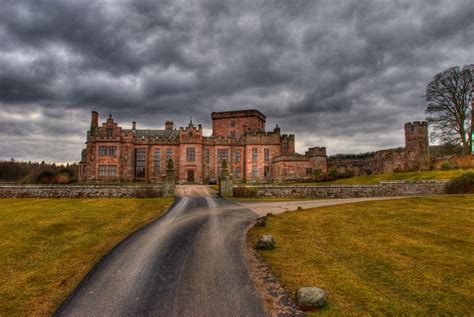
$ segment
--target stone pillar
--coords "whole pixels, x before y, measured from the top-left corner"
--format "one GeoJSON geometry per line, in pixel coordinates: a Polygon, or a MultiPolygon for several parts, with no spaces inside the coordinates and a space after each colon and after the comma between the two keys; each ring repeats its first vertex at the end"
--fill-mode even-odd
{"type": "Polygon", "coordinates": [[[174,168],[172,159],[168,159],[167,164],[166,176],[165,174],[163,177],[163,197],[170,197],[175,196],[175,181],[174,168]]]}
{"type": "Polygon", "coordinates": [[[219,184],[219,195],[222,197],[233,197],[233,182],[232,177],[229,173],[227,165],[227,161],[225,159],[222,161],[221,168],[219,184]]]}

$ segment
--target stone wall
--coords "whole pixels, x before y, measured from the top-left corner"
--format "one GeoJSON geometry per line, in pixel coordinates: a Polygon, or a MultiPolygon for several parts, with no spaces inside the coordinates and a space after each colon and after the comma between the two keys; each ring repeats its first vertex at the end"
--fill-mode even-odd
{"type": "Polygon", "coordinates": [[[143,186],[121,185],[0,185],[0,198],[147,198],[162,197],[162,186],[157,186],[149,185],[143,186]]]}
{"type": "Polygon", "coordinates": [[[314,186],[278,186],[262,185],[246,186],[244,185],[234,186],[234,197],[265,198],[263,197],[280,198],[345,198],[368,197],[382,197],[405,196],[439,195],[446,193],[445,188],[446,182],[442,181],[418,181],[416,182],[386,182],[376,185],[336,185],[314,186]]]}

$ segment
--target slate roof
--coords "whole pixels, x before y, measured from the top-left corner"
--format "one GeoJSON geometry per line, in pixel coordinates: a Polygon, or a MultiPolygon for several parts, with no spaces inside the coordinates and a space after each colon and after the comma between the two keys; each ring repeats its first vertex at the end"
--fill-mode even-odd
{"type": "Polygon", "coordinates": [[[130,132],[134,133],[135,137],[140,138],[144,137],[145,138],[168,138],[172,137],[179,138],[179,134],[180,134],[179,130],[162,130],[140,129],[135,130],[129,129],[124,129],[123,131],[126,133],[130,133],[130,132]]]}
{"type": "Polygon", "coordinates": [[[280,155],[273,158],[272,162],[285,161],[305,161],[309,160],[307,156],[297,153],[291,153],[293,154],[285,155],[280,155]]]}

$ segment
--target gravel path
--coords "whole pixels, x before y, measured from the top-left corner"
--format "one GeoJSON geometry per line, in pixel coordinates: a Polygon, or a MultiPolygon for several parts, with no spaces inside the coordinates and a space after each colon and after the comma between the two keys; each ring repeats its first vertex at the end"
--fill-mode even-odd
{"type": "Polygon", "coordinates": [[[277,214],[298,209],[298,207],[305,209],[336,205],[358,202],[369,201],[383,200],[392,199],[399,199],[404,197],[373,197],[369,198],[358,198],[336,199],[313,200],[291,201],[269,202],[236,202],[246,208],[250,209],[256,213],[261,216],[271,213],[277,214]]]}

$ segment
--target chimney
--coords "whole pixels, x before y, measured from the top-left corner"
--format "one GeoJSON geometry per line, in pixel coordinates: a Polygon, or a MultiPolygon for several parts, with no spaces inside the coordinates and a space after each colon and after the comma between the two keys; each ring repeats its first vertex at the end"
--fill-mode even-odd
{"type": "Polygon", "coordinates": [[[165,123],[165,130],[173,130],[173,121],[167,120],[165,123]]]}
{"type": "Polygon", "coordinates": [[[132,130],[136,130],[136,123],[134,120],[132,123],[132,130]]]}
{"type": "Polygon", "coordinates": [[[99,116],[98,112],[94,111],[92,111],[91,128],[90,130],[93,131],[98,127],[99,117],[99,116]]]}
{"type": "Polygon", "coordinates": [[[280,130],[281,131],[279,126],[277,123],[276,126],[274,129],[274,133],[280,134],[280,130]]]}

